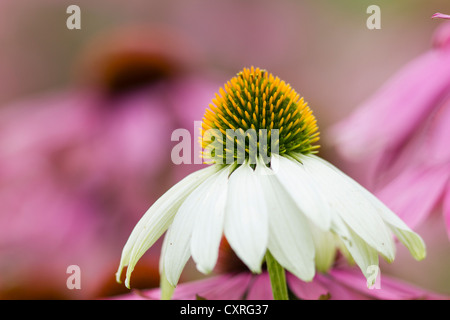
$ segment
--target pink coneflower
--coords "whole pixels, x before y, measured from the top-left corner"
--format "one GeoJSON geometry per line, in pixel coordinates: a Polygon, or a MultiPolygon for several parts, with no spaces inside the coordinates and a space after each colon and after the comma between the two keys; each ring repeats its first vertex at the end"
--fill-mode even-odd
{"type": "Polygon", "coordinates": [[[395,75],[372,97],[346,119],[336,125],[331,131],[331,136],[336,143],[339,151],[349,159],[360,158],[371,163],[374,169],[370,187],[375,190],[377,195],[411,227],[416,227],[435,209],[442,209],[450,236],[450,152],[448,139],[450,134],[450,23],[445,23],[436,30],[433,40],[433,48],[408,64],[395,75]]]}

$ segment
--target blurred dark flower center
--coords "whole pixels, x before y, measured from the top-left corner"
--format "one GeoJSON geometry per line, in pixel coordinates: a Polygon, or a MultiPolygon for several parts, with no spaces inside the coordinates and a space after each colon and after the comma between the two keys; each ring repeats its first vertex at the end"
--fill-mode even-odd
{"type": "Polygon", "coordinates": [[[161,56],[154,56],[137,53],[123,53],[125,54],[110,57],[108,62],[105,63],[102,75],[100,80],[111,94],[118,94],[162,81],[168,80],[175,76],[178,70],[176,64],[161,56]]]}
{"type": "Polygon", "coordinates": [[[95,37],[86,48],[77,69],[78,75],[82,82],[99,87],[107,94],[112,95],[122,94],[140,88],[171,80],[182,75],[196,59],[196,55],[193,51],[191,43],[183,36],[174,31],[161,28],[154,28],[146,26],[129,26],[95,37]]]}

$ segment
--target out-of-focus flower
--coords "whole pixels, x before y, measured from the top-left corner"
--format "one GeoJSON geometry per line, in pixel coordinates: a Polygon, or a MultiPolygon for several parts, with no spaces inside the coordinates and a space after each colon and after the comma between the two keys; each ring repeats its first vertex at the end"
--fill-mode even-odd
{"type": "MultiPolygon", "coordinates": [[[[314,300],[357,300],[376,299],[385,300],[448,299],[448,297],[420,288],[386,275],[377,274],[378,279],[375,286],[368,288],[366,280],[360,276],[360,271],[343,261],[342,257],[338,257],[333,268],[326,273],[317,273],[311,282],[306,282],[289,273],[286,277],[291,299],[314,300]]],[[[211,277],[179,284],[173,296],[174,300],[196,300],[200,299],[215,300],[272,300],[273,296],[269,276],[266,270],[257,275],[250,272],[229,247],[225,239],[221,244],[218,265],[215,275],[211,277]]],[[[109,298],[121,300],[161,299],[161,291],[158,287],[153,289],[145,290],[133,289],[131,293],[115,296],[109,298]]]]}
{"type": "MultiPolygon", "coordinates": [[[[220,241],[223,233],[235,252],[252,272],[259,273],[265,254],[269,269],[272,254],[277,263],[301,280],[312,281],[316,269],[328,271],[338,246],[345,247],[345,251],[359,266],[368,279],[370,266],[378,266],[378,253],[391,262],[395,256],[395,248],[391,232],[408,248],[415,259],[420,260],[425,257],[425,246],[421,238],[411,230],[374,196],[331,164],[312,154],[318,148],[314,144],[318,139],[316,122],[309,107],[289,85],[265,71],[253,68],[244,70],[226,84],[205,113],[203,128],[205,133],[213,130],[217,142],[221,133],[226,137],[209,153],[210,143],[203,141],[207,160],[215,164],[191,174],[173,187],[154,203],[137,224],[124,247],[117,275],[119,281],[124,267],[128,266],[125,284],[130,288],[130,276],[139,259],[167,229],[160,261],[162,283],[175,287],[185,265],[191,254],[200,272],[210,273],[216,265],[220,241]],[[256,135],[249,137],[249,147],[240,151],[238,146],[247,144],[234,138],[228,130],[247,133],[253,129],[256,135]],[[276,146],[271,140],[270,148],[266,137],[275,137],[276,146]],[[261,155],[262,149],[268,157],[266,162],[261,155]],[[224,140],[231,140],[232,146],[224,140]]],[[[170,297],[170,290],[163,290],[163,297],[170,297]]]]}
{"type": "MultiPolygon", "coordinates": [[[[204,104],[208,102],[211,89],[217,86],[213,81],[192,72],[198,60],[188,41],[174,31],[144,27],[134,27],[102,35],[95,40],[77,66],[80,83],[65,90],[10,104],[0,109],[0,298],[91,298],[120,292],[123,288],[116,284],[112,275],[117,263],[117,256],[129,231],[139,217],[135,213],[141,211],[170,185],[189,173],[190,167],[175,166],[170,160],[172,131],[180,127],[192,130],[194,121],[201,119],[204,104]],[[81,269],[81,290],[69,290],[66,286],[66,267],[76,264],[81,269]],[[110,277],[105,270],[111,270],[110,277]]],[[[158,284],[157,259],[150,255],[137,273],[145,272],[147,277],[138,279],[139,286],[149,287],[158,284]]]]}
{"type": "Polygon", "coordinates": [[[372,190],[412,228],[417,227],[435,208],[443,211],[450,237],[450,150],[449,146],[450,128],[450,23],[445,23],[438,28],[434,35],[433,48],[408,64],[388,81],[378,92],[346,119],[336,125],[331,131],[330,137],[335,141],[339,152],[350,160],[358,157],[366,163],[371,163],[373,173],[369,183],[372,190]]]}

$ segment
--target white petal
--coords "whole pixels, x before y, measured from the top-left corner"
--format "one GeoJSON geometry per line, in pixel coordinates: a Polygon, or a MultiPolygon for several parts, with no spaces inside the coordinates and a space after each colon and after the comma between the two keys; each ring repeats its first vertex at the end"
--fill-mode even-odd
{"type": "Polygon", "coordinates": [[[172,221],[176,212],[182,203],[193,190],[210,175],[217,171],[221,167],[215,166],[211,166],[189,175],[171,188],[151,206],[136,225],[123,249],[120,264],[116,276],[116,280],[120,283],[120,277],[124,267],[128,265],[125,284],[128,288],[130,285],[130,277],[135,265],[140,258],[168,228],[172,221]]]}
{"type": "Polygon", "coordinates": [[[165,276],[164,265],[164,259],[162,258],[163,256],[164,258],[167,247],[167,237],[165,236],[162,243],[160,256],[159,263],[159,270],[160,276],[164,273],[165,276]]]}
{"type": "Polygon", "coordinates": [[[315,259],[316,269],[321,272],[327,272],[332,266],[335,260],[336,254],[336,249],[335,235],[328,231],[324,231],[316,227],[314,224],[310,223],[309,226],[313,238],[315,249],[315,259]]]}
{"type": "Polygon", "coordinates": [[[389,261],[393,261],[395,254],[395,248],[392,236],[389,229],[380,216],[379,207],[374,205],[372,199],[366,196],[370,193],[355,181],[321,158],[311,155],[307,156],[301,156],[301,160],[305,167],[317,181],[330,206],[357,235],[384,256],[389,261]]]}
{"type": "Polygon", "coordinates": [[[389,226],[393,232],[397,237],[408,249],[413,257],[417,260],[423,260],[426,256],[426,251],[425,244],[423,240],[418,234],[414,232],[393,212],[386,206],[375,197],[372,194],[374,205],[379,206],[379,213],[381,217],[389,226]]]}
{"type": "Polygon", "coordinates": [[[191,255],[191,244],[193,231],[195,227],[199,222],[199,215],[205,208],[206,201],[210,195],[211,188],[216,182],[218,177],[228,173],[228,167],[218,172],[211,175],[196,188],[186,199],[180,207],[166,236],[164,246],[164,254],[162,258],[164,262],[164,269],[168,282],[175,286],[177,283],[186,263],[191,255]]]}
{"type": "Polygon", "coordinates": [[[417,234],[412,231],[408,231],[403,228],[397,228],[391,225],[391,228],[401,243],[407,247],[413,257],[418,261],[423,260],[426,256],[426,247],[424,242],[422,238],[417,234]]]}
{"type": "Polygon", "coordinates": [[[365,189],[361,191],[364,192],[367,199],[371,201],[373,206],[377,208],[377,212],[386,224],[387,223],[390,228],[400,241],[407,247],[411,254],[415,259],[420,260],[424,259],[426,255],[426,251],[425,244],[423,240],[418,234],[414,232],[393,212],[382,202],[372,194],[365,189]]]}
{"type": "Polygon", "coordinates": [[[268,230],[268,217],[267,208],[264,199],[264,195],[256,175],[248,164],[243,164],[232,173],[229,179],[225,216],[224,233],[230,245],[239,258],[248,266],[250,270],[257,273],[261,272],[261,263],[267,248],[268,230]]]}
{"type": "Polygon", "coordinates": [[[320,228],[326,231],[329,230],[331,221],[330,209],[327,203],[324,199],[313,177],[305,170],[304,166],[295,160],[291,160],[287,158],[273,154],[272,156],[278,163],[278,167],[275,174],[283,186],[286,191],[291,197],[303,213],[320,228]]]}
{"type": "Polygon", "coordinates": [[[160,284],[161,300],[170,300],[173,295],[175,287],[171,284],[168,281],[164,270],[162,270],[162,272],[160,274],[160,284]]]}
{"type": "MultiPolygon", "coordinates": [[[[422,239],[418,234],[414,232],[393,212],[382,202],[371,193],[367,190],[361,187],[360,191],[364,196],[368,200],[371,202],[377,213],[381,218],[389,227],[397,237],[408,249],[413,257],[418,260],[421,260],[425,258],[426,254],[425,244],[422,239]]],[[[350,182],[357,187],[359,186],[356,181],[350,179],[350,182]]]]}
{"type": "MultiPolygon", "coordinates": [[[[309,225],[308,221],[275,176],[268,174],[262,174],[260,177],[261,185],[264,191],[269,213],[269,236],[268,249],[274,257],[282,266],[302,280],[309,281],[314,277],[315,271],[315,266],[314,262],[315,250],[312,236],[309,229],[309,225]]],[[[271,170],[263,165],[257,165],[257,171],[264,171],[271,170]]],[[[283,165],[280,161],[280,170],[283,165]]]]}
{"type": "Polygon", "coordinates": [[[369,286],[373,285],[376,279],[371,277],[373,274],[373,269],[378,267],[379,263],[378,258],[378,254],[376,250],[370,246],[362,239],[337,216],[332,223],[332,228],[340,237],[345,246],[351,255],[351,256],[367,279],[372,281],[367,285],[369,286]]]}
{"type": "Polygon", "coordinates": [[[230,172],[228,167],[223,169],[209,178],[195,191],[190,195],[193,196],[198,189],[200,198],[193,210],[197,211],[197,221],[193,228],[191,243],[191,253],[193,258],[197,265],[198,270],[204,273],[208,273],[212,271],[217,261],[220,242],[222,237],[223,231],[225,208],[227,193],[228,176],[230,172]]]}
{"type": "Polygon", "coordinates": [[[165,247],[161,259],[163,259],[164,271],[168,281],[171,285],[176,286],[183,269],[190,257],[190,241],[193,228],[196,221],[196,211],[192,211],[192,206],[190,202],[188,202],[189,197],[182,205],[178,211],[174,219],[172,224],[169,228],[165,237],[165,247]]]}

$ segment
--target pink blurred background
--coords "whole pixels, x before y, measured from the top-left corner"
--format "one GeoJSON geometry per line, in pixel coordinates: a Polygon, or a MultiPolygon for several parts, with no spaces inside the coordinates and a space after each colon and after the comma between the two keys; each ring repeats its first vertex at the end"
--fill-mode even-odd
{"type": "MultiPolygon", "coordinates": [[[[166,189],[199,166],[176,166],[171,163],[170,152],[175,143],[169,138],[173,129],[180,128],[193,129],[193,120],[201,120],[203,112],[219,87],[244,67],[254,66],[264,68],[288,82],[308,101],[316,116],[321,133],[347,115],[407,62],[429,49],[433,32],[441,22],[429,19],[434,12],[450,13],[450,2],[443,0],[423,1],[419,0],[375,1],[352,0],[210,1],[205,0],[139,1],[111,1],[1,0],[0,5],[0,299],[94,299],[126,292],[124,286],[113,282],[123,246],[134,225],[145,211],[166,189]],[[381,7],[381,30],[368,30],[366,8],[373,3],[381,7]],[[66,268],[73,263],[81,267],[81,290],[68,290],[66,268]],[[76,3],[81,9],[81,30],[68,30],[66,7],[76,3]]],[[[427,243],[428,255],[426,261],[416,262],[400,248],[395,262],[390,265],[383,264],[382,271],[439,293],[450,294],[450,243],[440,220],[431,218],[418,231],[427,243]]],[[[135,287],[146,288],[158,285],[158,246],[138,264],[132,283],[135,287]]],[[[323,134],[320,154],[357,179],[364,167],[357,168],[339,158],[323,134]]],[[[185,272],[184,280],[201,277],[192,268],[185,272]]]]}

